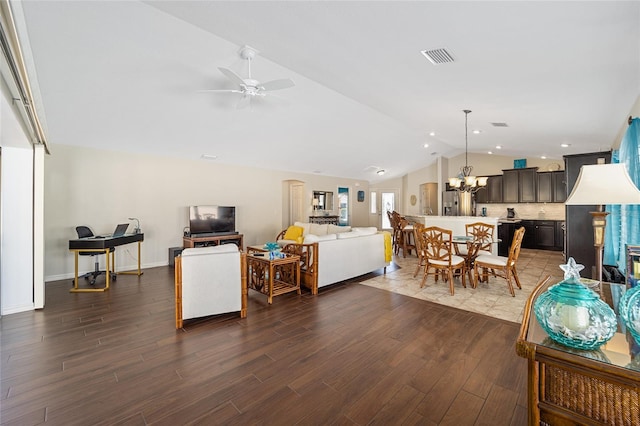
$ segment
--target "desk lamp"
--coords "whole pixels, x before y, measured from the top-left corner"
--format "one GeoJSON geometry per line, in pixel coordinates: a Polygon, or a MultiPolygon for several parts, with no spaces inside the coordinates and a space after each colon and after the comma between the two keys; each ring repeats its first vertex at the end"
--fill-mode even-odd
{"type": "Polygon", "coordinates": [[[583,165],[573,189],[565,203],[567,205],[598,205],[598,210],[590,213],[593,217],[592,222],[594,230],[594,245],[596,249],[596,273],[597,279],[600,283],[600,293],[602,297],[602,287],[601,283],[602,277],[604,238],[607,212],[603,211],[603,204],[640,204],[640,192],[631,179],[623,163],[612,164],[583,165]]]}
{"type": "Polygon", "coordinates": [[[129,220],[135,220],[136,222],[136,226],[134,230],[134,233],[137,234],[141,233],[140,222],[138,218],[131,218],[130,216],[129,220]]]}

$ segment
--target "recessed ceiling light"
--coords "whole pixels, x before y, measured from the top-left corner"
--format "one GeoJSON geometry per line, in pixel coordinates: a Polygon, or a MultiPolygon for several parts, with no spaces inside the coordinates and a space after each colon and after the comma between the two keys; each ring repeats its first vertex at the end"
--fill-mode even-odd
{"type": "Polygon", "coordinates": [[[475,130],[473,130],[472,133],[474,134],[478,134],[482,133],[482,131],[477,129],[475,130]]]}
{"type": "Polygon", "coordinates": [[[426,142],[423,146],[424,148],[428,148],[429,146],[428,142],[427,144],[426,142]]]}
{"type": "Polygon", "coordinates": [[[492,151],[488,151],[489,156],[490,155],[494,153],[492,151]]]}
{"type": "Polygon", "coordinates": [[[217,157],[216,155],[206,154],[202,154],[201,157],[203,159],[209,160],[213,160],[217,159],[217,157]]]}
{"type": "Polygon", "coordinates": [[[544,155],[543,154],[540,158],[542,159],[546,159],[547,157],[544,155]]]}
{"type": "Polygon", "coordinates": [[[381,176],[382,175],[386,174],[385,173],[385,170],[383,169],[381,169],[376,172],[376,173],[381,176]]]}
{"type": "Polygon", "coordinates": [[[431,132],[430,131],[429,136],[434,136],[437,134],[435,132],[431,132]]]}
{"type": "Polygon", "coordinates": [[[566,148],[570,146],[571,145],[567,143],[563,143],[560,145],[562,148],[566,148]]]}
{"type": "Polygon", "coordinates": [[[501,145],[497,145],[495,148],[499,150],[503,148],[502,147],[501,145]]]}

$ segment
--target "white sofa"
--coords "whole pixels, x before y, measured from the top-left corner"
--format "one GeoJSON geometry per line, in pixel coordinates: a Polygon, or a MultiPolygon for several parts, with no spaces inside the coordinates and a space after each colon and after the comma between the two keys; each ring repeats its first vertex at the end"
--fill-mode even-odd
{"type": "MultiPolygon", "coordinates": [[[[391,241],[389,232],[380,232],[374,227],[363,228],[340,227],[333,225],[322,225],[297,222],[293,225],[303,227],[303,243],[277,238],[278,244],[286,251],[301,255],[301,266],[302,284],[311,290],[312,294],[316,294],[319,288],[365,274],[383,268],[385,273],[391,258],[391,241]]],[[[282,231],[278,237],[282,237],[286,231],[282,231]]]]}
{"type": "Polygon", "coordinates": [[[219,314],[239,311],[241,318],[246,317],[247,295],[246,256],[234,243],[201,248],[186,248],[175,260],[176,328],[182,328],[183,320],[219,314]]]}

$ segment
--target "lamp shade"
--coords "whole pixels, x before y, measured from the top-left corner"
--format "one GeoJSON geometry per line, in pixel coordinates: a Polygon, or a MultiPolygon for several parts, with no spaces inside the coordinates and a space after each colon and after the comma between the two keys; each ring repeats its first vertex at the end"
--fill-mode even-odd
{"type": "Polygon", "coordinates": [[[564,204],[571,205],[590,205],[625,204],[640,204],[640,190],[635,186],[628,173],[624,164],[599,164],[597,165],[584,165],[581,169],[574,188],[564,204]]]}

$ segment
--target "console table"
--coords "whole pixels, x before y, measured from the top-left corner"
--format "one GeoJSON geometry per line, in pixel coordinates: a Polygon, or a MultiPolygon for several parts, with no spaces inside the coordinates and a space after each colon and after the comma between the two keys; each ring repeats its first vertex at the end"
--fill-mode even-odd
{"type": "Polygon", "coordinates": [[[243,234],[232,234],[230,235],[206,236],[191,235],[191,236],[183,236],[183,247],[186,248],[202,247],[207,246],[214,246],[222,244],[227,244],[231,243],[235,244],[239,247],[240,251],[243,251],[243,234]]]}
{"type": "MultiPolygon", "coordinates": [[[[612,339],[597,350],[587,351],[570,348],[552,341],[538,323],[532,310],[534,301],[552,284],[547,276],[536,288],[528,299],[516,347],[517,355],[528,359],[528,425],[640,425],[640,347],[629,333],[622,333],[618,316],[618,331],[612,339]]],[[[611,306],[616,306],[625,291],[625,285],[603,283],[603,299],[611,306]]]]}
{"type": "Polygon", "coordinates": [[[339,225],[339,216],[335,215],[331,215],[327,216],[309,216],[309,223],[322,224],[328,224],[339,225]]]}

